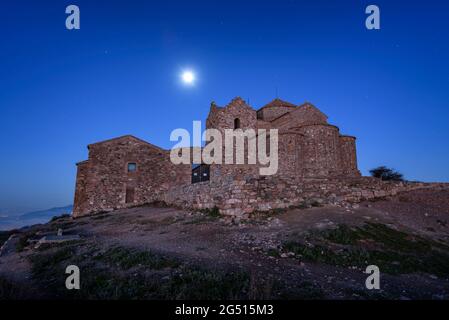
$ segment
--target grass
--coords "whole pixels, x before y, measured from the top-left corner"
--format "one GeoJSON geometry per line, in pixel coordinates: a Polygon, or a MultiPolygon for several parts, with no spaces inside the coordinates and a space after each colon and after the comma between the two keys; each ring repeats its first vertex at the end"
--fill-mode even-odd
{"type": "Polygon", "coordinates": [[[71,245],[51,249],[44,253],[35,254],[30,258],[33,279],[47,298],[72,299],[160,299],[168,300],[179,299],[235,299],[246,298],[251,294],[250,277],[246,272],[230,272],[206,269],[196,266],[182,264],[178,261],[151,252],[119,247],[112,248],[98,255],[93,259],[89,259],[89,255],[98,250],[92,247],[83,253],[78,246],[71,245]],[[81,271],[81,290],[74,290],[70,291],[65,289],[65,268],[70,264],[78,265],[81,271]]]}
{"type": "Polygon", "coordinates": [[[16,251],[18,252],[22,252],[28,245],[28,239],[30,238],[31,234],[25,233],[19,235],[18,241],[16,245],[16,251]]]}
{"type": "Polygon", "coordinates": [[[248,281],[244,274],[225,274],[206,271],[198,268],[183,267],[175,274],[170,274],[164,277],[139,273],[132,277],[117,273],[114,273],[109,270],[105,269],[95,272],[90,272],[84,275],[82,289],[78,292],[79,298],[96,299],[156,299],[160,300],[199,299],[235,299],[244,296],[244,290],[247,285],[248,281]]]}
{"type": "Polygon", "coordinates": [[[13,282],[1,276],[0,277],[0,301],[4,300],[17,299],[21,299],[21,300],[30,298],[31,296],[30,287],[27,286],[19,283],[13,282]]]}
{"type": "Polygon", "coordinates": [[[234,299],[245,298],[248,292],[250,279],[248,274],[243,272],[215,272],[196,267],[183,267],[180,273],[176,274],[172,278],[162,285],[160,289],[163,294],[162,298],[169,299],[230,299],[234,299]]]}
{"type": "Polygon", "coordinates": [[[71,259],[71,263],[78,262],[73,259],[76,255],[75,246],[71,245],[67,246],[62,246],[50,249],[50,252],[40,253],[35,254],[30,257],[30,261],[32,265],[32,269],[31,269],[33,276],[37,277],[42,276],[46,274],[48,270],[52,270],[58,266],[64,261],[71,259]]]}
{"type": "Polygon", "coordinates": [[[177,260],[161,256],[161,255],[153,253],[149,251],[143,251],[131,250],[126,248],[120,247],[115,247],[96,257],[96,259],[111,264],[118,266],[123,269],[127,270],[134,267],[138,266],[142,266],[157,270],[165,268],[174,268],[178,267],[180,263],[177,260]]]}
{"type": "Polygon", "coordinates": [[[449,248],[444,244],[418,236],[393,229],[383,224],[368,223],[360,227],[349,227],[342,224],[335,229],[311,233],[301,240],[291,239],[283,244],[284,251],[292,251],[302,259],[314,262],[326,263],[332,265],[348,267],[352,266],[363,268],[371,264],[377,265],[382,272],[393,274],[402,274],[420,272],[433,274],[445,277],[449,276],[449,248]]]}

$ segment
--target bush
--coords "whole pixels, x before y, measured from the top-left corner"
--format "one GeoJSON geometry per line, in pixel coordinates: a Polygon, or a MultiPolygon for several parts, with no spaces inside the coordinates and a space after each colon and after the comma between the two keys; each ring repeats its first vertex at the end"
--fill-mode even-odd
{"type": "Polygon", "coordinates": [[[379,178],[384,181],[404,181],[403,175],[393,169],[388,168],[385,166],[380,166],[378,167],[370,170],[370,174],[375,178],[379,178]]]}
{"type": "Polygon", "coordinates": [[[19,239],[16,245],[16,248],[17,252],[21,252],[25,250],[25,248],[28,246],[28,242],[29,236],[28,234],[22,234],[24,235],[20,235],[19,239]]]}
{"type": "Polygon", "coordinates": [[[199,211],[208,216],[213,218],[217,218],[221,217],[221,215],[218,207],[216,206],[212,207],[214,208],[208,208],[200,210],[199,211]]]}

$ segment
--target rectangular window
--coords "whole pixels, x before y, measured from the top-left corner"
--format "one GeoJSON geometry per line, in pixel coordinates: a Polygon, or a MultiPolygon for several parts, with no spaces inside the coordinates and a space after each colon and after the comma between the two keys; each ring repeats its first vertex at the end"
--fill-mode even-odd
{"type": "Polygon", "coordinates": [[[210,166],[205,164],[200,164],[202,165],[197,165],[193,167],[192,172],[192,184],[195,183],[206,181],[209,181],[210,171],[210,166]]]}
{"type": "Polygon", "coordinates": [[[135,172],[137,170],[137,166],[136,163],[128,163],[128,167],[127,168],[128,172],[135,172]]]}

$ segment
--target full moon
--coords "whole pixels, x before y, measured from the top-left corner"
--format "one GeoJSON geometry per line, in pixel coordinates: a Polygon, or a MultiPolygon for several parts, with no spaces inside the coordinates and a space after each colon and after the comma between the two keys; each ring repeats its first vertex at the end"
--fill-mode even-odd
{"type": "Polygon", "coordinates": [[[195,80],[195,74],[191,71],[184,71],[182,74],[182,81],[187,84],[193,84],[195,80]]]}

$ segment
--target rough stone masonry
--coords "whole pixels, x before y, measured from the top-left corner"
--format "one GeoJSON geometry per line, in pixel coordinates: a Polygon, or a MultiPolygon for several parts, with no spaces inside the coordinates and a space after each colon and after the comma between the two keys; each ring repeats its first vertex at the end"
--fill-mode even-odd
{"type": "Polygon", "coordinates": [[[296,206],[312,201],[337,204],[390,195],[423,186],[415,183],[386,183],[370,177],[361,177],[357,165],[355,137],[341,134],[339,128],[327,123],[327,116],[310,103],[295,105],[277,98],[256,111],[238,96],[222,108],[212,102],[206,124],[207,129],[213,128],[222,131],[226,129],[279,129],[279,167],[277,173],[271,176],[259,176],[256,164],[212,164],[206,168],[201,165],[192,169],[191,165],[175,165],[170,160],[168,151],[130,135],[120,137],[88,145],[88,160],[78,163],[75,196],[73,213],[74,217],[159,201],[189,209],[203,209],[217,207],[222,214],[240,217],[254,211],[265,211],[296,206]],[[196,179],[198,174],[207,176],[207,179],[196,179]]]}

